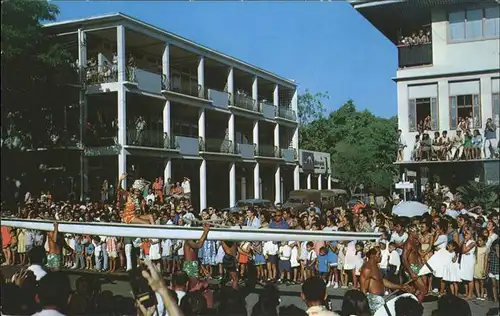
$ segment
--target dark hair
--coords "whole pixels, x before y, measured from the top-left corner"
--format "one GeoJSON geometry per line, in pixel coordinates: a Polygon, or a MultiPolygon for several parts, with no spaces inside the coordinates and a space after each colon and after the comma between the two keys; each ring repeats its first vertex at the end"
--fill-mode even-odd
{"type": "Polygon", "coordinates": [[[356,315],[359,316],[370,316],[371,314],[367,297],[361,291],[357,290],[350,290],[345,293],[342,304],[341,313],[342,316],[356,315]]]}
{"type": "Polygon", "coordinates": [[[31,264],[43,265],[44,261],[45,261],[46,255],[45,249],[41,246],[37,246],[33,248],[28,252],[28,257],[30,261],[31,264]]]}
{"type": "Polygon", "coordinates": [[[280,303],[280,296],[278,288],[273,284],[267,284],[264,288],[262,292],[259,296],[257,303],[253,306],[251,316],[278,316],[276,308],[280,303]]]}
{"type": "Polygon", "coordinates": [[[68,303],[71,292],[70,280],[68,276],[61,272],[48,272],[44,277],[40,279],[37,293],[39,302],[41,307],[50,306],[56,306],[58,310],[64,310],[68,303]]]}
{"type": "Polygon", "coordinates": [[[472,313],[469,304],[464,300],[458,297],[451,294],[446,294],[439,298],[438,303],[438,308],[436,311],[436,316],[446,316],[450,315],[459,316],[472,316],[472,313]]]}
{"type": "Polygon", "coordinates": [[[202,293],[198,291],[188,292],[181,300],[180,304],[180,308],[185,316],[196,316],[205,313],[207,308],[207,303],[205,298],[202,293]]]}
{"type": "Polygon", "coordinates": [[[172,276],[172,284],[175,286],[186,286],[187,283],[189,279],[186,273],[181,271],[176,273],[172,276]]]}
{"type": "Polygon", "coordinates": [[[306,301],[315,302],[322,302],[325,300],[326,292],[326,285],[324,281],[320,278],[316,277],[311,277],[304,282],[302,286],[302,292],[306,301]]]}
{"type": "Polygon", "coordinates": [[[219,294],[220,298],[220,304],[218,308],[218,314],[223,315],[247,316],[246,304],[245,299],[240,291],[239,291],[227,286],[222,288],[219,294]]]}
{"type": "Polygon", "coordinates": [[[397,299],[395,303],[395,311],[396,315],[394,316],[422,316],[424,311],[423,306],[416,300],[411,297],[403,297],[398,299],[397,299]]]}

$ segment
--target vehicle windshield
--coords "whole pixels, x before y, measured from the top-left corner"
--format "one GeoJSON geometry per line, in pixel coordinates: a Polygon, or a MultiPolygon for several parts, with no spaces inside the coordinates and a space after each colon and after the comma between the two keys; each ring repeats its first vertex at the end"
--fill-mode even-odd
{"type": "Polygon", "coordinates": [[[304,199],[300,197],[290,197],[288,200],[288,202],[293,203],[302,203],[302,202],[304,199]]]}

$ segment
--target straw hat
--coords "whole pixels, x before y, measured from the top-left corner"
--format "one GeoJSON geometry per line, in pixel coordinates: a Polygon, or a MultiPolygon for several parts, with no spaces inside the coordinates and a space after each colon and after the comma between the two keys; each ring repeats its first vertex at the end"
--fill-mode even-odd
{"type": "Polygon", "coordinates": [[[136,180],[135,180],[132,186],[133,189],[140,190],[142,191],[146,186],[146,182],[142,179],[138,179],[136,180]]]}

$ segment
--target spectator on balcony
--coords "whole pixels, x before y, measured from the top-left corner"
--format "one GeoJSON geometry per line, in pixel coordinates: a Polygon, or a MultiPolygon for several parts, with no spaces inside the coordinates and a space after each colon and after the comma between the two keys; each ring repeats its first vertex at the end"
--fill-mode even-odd
{"type": "Polygon", "coordinates": [[[105,60],[103,65],[102,68],[102,73],[104,81],[105,82],[111,82],[112,80],[112,71],[111,67],[108,62],[108,61],[105,60]]]}
{"type": "Polygon", "coordinates": [[[163,190],[164,196],[169,197],[171,196],[171,192],[173,184],[172,183],[171,178],[167,178],[166,182],[163,187],[163,190]]]}
{"type": "Polygon", "coordinates": [[[431,131],[432,129],[432,128],[431,124],[432,120],[430,115],[427,115],[424,120],[423,125],[424,132],[425,131],[431,131]]]}
{"type": "Polygon", "coordinates": [[[111,123],[111,128],[112,126],[114,145],[118,144],[118,133],[119,129],[118,120],[116,117],[111,123]]]}
{"type": "Polygon", "coordinates": [[[181,186],[179,182],[178,182],[173,185],[172,185],[170,193],[171,196],[176,199],[180,199],[183,195],[183,191],[181,186]]]}
{"type": "Polygon", "coordinates": [[[142,116],[139,116],[136,121],[135,123],[136,133],[136,138],[134,144],[142,145],[143,141],[143,136],[144,130],[146,126],[146,122],[142,116]]]}
{"type": "Polygon", "coordinates": [[[466,119],[466,118],[459,117],[458,120],[459,123],[458,124],[457,130],[460,130],[465,133],[468,129],[468,125],[466,119]]]}
{"type": "Polygon", "coordinates": [[[451,147],[451,141],[449,137],[447,135],[447,131],[443,131],[441,135],[441,139],[440,140],[442,148],[441,153],[440,152],[441,159],[446,160],[448,159],[448,155],[450,151],[451,147]]]}
{"type": "Polygon", "coordinates": [[[135,71],[136,65],[135,60],[132,54],[129,54],[127,65],[128,76],[127,81],[135,82],[135,71]]]}
{"type": "Polygon", "coordinates": [[[440,134],[439,132],[435,132],[434,135],[434,139],[432,139],[432,156],[435,157],[440,160],[440,154],[442,150],[442,146],[440,134]]]}
{"type": "Polygon", "coordinates": [[[185,176],[181,185],[183,194],[183,195],[186,199],[190,200],[191,196],[191,190],[190,183],[190,179],[186,177],[185,176]]]}
{"type": "Polygon", "coordinates": [[[152,186],[156,197],[163,203],[163,181],[162,177],[157,177],[155,180],[155,181],[152,186]]]}
{"type": "Polygon", "coordinates": [[[404,161],[404,150],[407,146],[407,145],[402,134],[402,130],[400,129],[398,129],[397,134],[397,161],[404,161]]]}
{"type": "Polygon", "coordinates": [[[484,132],[484,154],[486,159],[498,157],[498,145],[496,132],[497,128],[496,124],[493,122],[492,118],[488,118],[486,124],[486,126],[484,132]]]}
{"type": "Polygon", "coordinates": [[[464,137],[461,130],[457,129],[456,134],[451,140],[451,147],[450,158],[453,160],[459,160],[462,156],[464,149],[465,138],[464,137]]]}
{"type": "Polygon", "coordinates": [[[411,153],[411,160],[414,161],[418,161],[419,159],[420,141],[420,134],[416,134],[418,135],[415,135],[415,141],[412,152],[411,153]]]}
{"type": "Polygon", "coordinates": [[[472,159],[481,159],[481,153],[483,146],[483,139],[479,131],[477,129],[473,131],[472,142],[472,159]]]}
{"type": "Polygon", "coordinates": [[[118,60],[117,53],[115,52],[113,53],[112,62],[112,73],[114,77],[118,77],[116,75],[118,71],[118,60]]]}
{"type": "Polygon", "coordinates": [[[468,130],[466,130],[464,138],[465,138],[464,145],[464,149],[465,159],[467,160],[472,159],[472,154],[473,150],[472,145],[472,136],[470,131],[468,130]]]}
{"type": "Polygon", "coordinates": [[[429,42],[429,39],[427,35],[424,31],[425,30],[420,30],[417,39],[417,43],[420,44],[425,44],[429,42]]]}
{"type": "Polygon", "coordinates": [[[107,180],[104,180],[102,185],[101,192],[101,199],[102,203],[107,203],[107,202],[109,199],[109,185],[107,180]]]}
{"type": "Polygon", "coordinates": [[[429,134],[425,133],[424,133],[420,142],[420,149],[419,156],[419,160],[424,160],[422,159],[429,160],[431,158],[432,142],[429,136],[429,134]]]}

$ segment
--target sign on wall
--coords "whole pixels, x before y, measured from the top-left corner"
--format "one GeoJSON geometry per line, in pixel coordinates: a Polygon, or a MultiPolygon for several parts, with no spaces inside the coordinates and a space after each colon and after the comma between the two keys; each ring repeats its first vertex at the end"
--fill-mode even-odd
{"type": "Polygon", "coordinates": [[[331,166],[330,155],[329,153],[319,152],[304,150],[299,150],[299,162],[301,170],[300,171],[305,173],[324,174],[332,174],[332,170],[331,166]]]}

